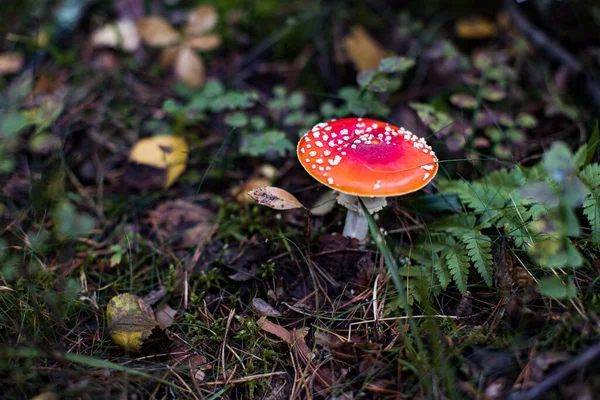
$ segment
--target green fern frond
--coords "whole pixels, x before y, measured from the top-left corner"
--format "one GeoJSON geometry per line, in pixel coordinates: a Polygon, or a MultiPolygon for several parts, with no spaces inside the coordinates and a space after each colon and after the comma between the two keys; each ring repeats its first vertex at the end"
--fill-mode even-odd
{"type": "Polygon", "coordinates": [[[491,240],[489,237],[478,232],[473,232],[465,234],[462,238],[462,241],[466,246],[468,254],[475,267],[488,286],[491,286],[493,282],[493,258],[491,246],[491,240]]]}
{"type": "Polygon", "coordinates": [[[592,237],[595,243],[600,244],[600,164],[589,164],[580,172],[579,176],[588,191],[588,193],[583,204],[583,213],[587,218],[592,230],[592,237]]]}
{"type": "Polygon", "coordinates": [[[445,254],[444,258],[448,269],[461,294],[465,294],[467,290],[467,285],[469,270],[469,257],[464,246],[457,246],[452,248],[445,254]]]}
{"type": "Polygon", "coordinates": [[[472,214],[453,214],[439,219],[430,226],[433,231],[444,231],[452,234],[459,237],[463,234],[467,232],[471,232],[475,228],[476,220],[476,216],[472,214]]]}

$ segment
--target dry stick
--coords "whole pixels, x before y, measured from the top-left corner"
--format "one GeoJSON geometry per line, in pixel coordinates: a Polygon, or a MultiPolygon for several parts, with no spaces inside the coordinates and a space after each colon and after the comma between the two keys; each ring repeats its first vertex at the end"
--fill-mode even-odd
{"type": "Polygon", "coordinates": [[[514,0],[504,0],[504,6],[515,25],[529,41],[537,47],[546,52],[554,61],[559,62],[567,66],[572,72],[585,78],[587,88],[589,97],[595,104],[596,109],[600,109],[600,83],[594,80],[590,74],[585,72],[585,70],[581,63],[569,52],[558,43],[554,41],[543,32],[534,26],[519,9],[514,0]]]}
{"type": "Polygon", "coordinates": [[[585,367],[585,366],[596,358],[600,356],[600,342],[589,348],[578,356],[570,361],[564,364],[540,383],[530,390],[511,393],[508,397],[509,400],[532,400],[538,398],[550,389],[578,370],[585,367]]]}
{"type": "Polygon", "coordinates": [[[279,372],[274,372],[254,375],[241,378],[234,379],[227,381],[219,381],[202,383],[201,386],[211,386],[228,384],[229,385],[248,382],[253,380],[266,378],[276,376],[287,374],[287,372],[283,371],[277,371],[279,372]]]}

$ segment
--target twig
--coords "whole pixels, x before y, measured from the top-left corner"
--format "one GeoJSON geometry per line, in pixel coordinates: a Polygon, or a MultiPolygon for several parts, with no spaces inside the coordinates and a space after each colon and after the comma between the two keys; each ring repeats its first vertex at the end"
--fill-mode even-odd
{"type": "Polygon", "coordinates": [[[585,351],[575,358],[559,367],[545,379],[533,388],[526,391],[513,392],[508,397],[509,400],[532,400],[540,397],[549,390],[573,373],[585,367],[585,366],[596,358],[600,357],[600,342],[585,351]]]}
{"type": "Polygon", "coordinates": [[[248,382],[253,380],[265,378],[287,374],[287,372],[279,371],[280,372],[275,372],[259,374],[255,375],[247,376],[242,378],[234,379],[227,381],[223,381],[207,382],[200,385],[204,386],[213,386],[227,384],[231,385],[235,384],[248,382]]]}

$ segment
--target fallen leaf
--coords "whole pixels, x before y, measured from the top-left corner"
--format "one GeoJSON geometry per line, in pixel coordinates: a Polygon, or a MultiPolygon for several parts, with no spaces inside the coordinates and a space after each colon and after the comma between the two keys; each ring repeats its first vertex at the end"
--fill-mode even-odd
{"type": "Polygon", "coordinates": [[[205,80],[205,70],[203,62],[199,56],[189,47],[183,47],[180,48],[175,61],[175,72],[178,79],[190,87],[195,88],[201,87],[205,80]]]}
{"type": "Polygon", "coordinates": [[[178,32],[166,21],[163,18],[155,16],[151,16],[140,19],[137,23],[137,28],[141,37],[146,44],[153,47],[165,47],[179,42],[180,36],[178,32]]]}
{"type": "Polygon", "coordinates": [[[162,240],[172,243],[176,243],[178,247],[187,248],[196,246],[214,231],[213,213],[209,210],[201,206],[181,199],[175,200],[162,203],[148,213],[149,221],[153,228],[154,233],[162,240]]]}
{"type": "Polygon", "coordinates": [[[160,64],[164,67],[168,67],[174,64],[179,52],[180,48],[179,46],[173,46],[171,47],[166,48],[161,52],[160,57],[160,64]]]}
{"type": "Polygon", "coordinates": [[[127,351],[135,352],[139,352],[143,342],[151,333],[153,328],[158,325],[152,310],[142,299],[132,294],[126,293],[114,297],[110,300],[107,309],[107,313],[108,331],[113,341],[127,351]]]}
{"type": "Polygon", "coordinates": [[[173,323],[177,314],[177,311],[171,308],[168,304],[164,304],[163,306],[155,311],[156,320],[162,327],[166,328],[170,327],[173,323]]]}
{"type": "Polygon", "coordinates": [[[468,18],[462,18],[457,20],[455,26],[455,32],[458,37],[466,39],[486,39],[495,36],[497,33],[497,28],[495,24],[487,18],[480,16],[475,16],[468,18]]]}
{"type": "Polygon", "coordinates": [[[267,206],[268,207],[279,210],[285,210],[299,208],[305,208],[295,197],[285,190],[276,187],[266,186],[254,189],[248,192],[248,195],[254,199],[258,204],[267,206]]]}
{"type": "Polygon", "coordinates": [[[201,35],[213,29],[216,25],[218,21],[218,16],[216,8],[212,5],[201,5],[193,10],[189,15],[187,24],[184,29],[184,33],[188,36],[196,36],[201,35]]]}
{"type": "Polygon", "coordinates": [[[205,35],[191,38],[185,41],[185,45],[199,51],[207,51],[217,48],[221,43],[221,37],[216,34],[205,35]]]}
{"type": "Polygon", "coordinates": [[[138,48],[141,40],[135,23],[130,20],[121,20],[114,23],[108,24],[100,28],[93,33],[91,38],[91,42],[94,47],[108,47],[116,49],[121,49],[128,52],[133,52],[138,48]]]}
{"type": "Polygon", "coordinates": [[[262,187],[268,186],[272,183],[269,179],[261,178],[250,178],[249,180],[239,185],[234,187],[230,190],[230,194],[235,197],[235,198],[238,203],[245,204],[252,202],[252,198],[247,195],[250,190],[262,187]]]}
{"type": "Polygon", "coordinates": [[[153,290],[146,295],[142,297],[142,299],[146,304],[151,305],[152,305],[156,303],[162,299],[167,293],[167,289],[164,285],[160,285],[157,289],[153,290]]]}
{"type": "Polygon", "coordinates": [[[257,264],[253,264],[248,268],[250,269],[244,270],[238,269],[236,273],[229,275],[229,278],[235,281],[247,281],[256,277],[256,273],[258,269],[256,265],[257,264]]]}
{"type": "Polygon", "coordinates": [[[181,174],[185,171],[189,148],[186,141],[183,138],[171,135],[163,135],[139,140],[134,146],[130,153],[130,160],[136,163],[150,166],[167,170],[167,175],[165,180],[164,187],[168,187],[172,185],[181,174]]]}
{"type": "Polygon", "coordinates": [[[0,53],[0,76],[8,74],[13,74],[18,72],[22,69],[24,62],[24,58],[21,53],[13,52],[6,52],[4,53],[0,53]]]}
{"type": "Polygon", "coordinates": [[[254,298],[252,301],[252,305],[255,311],[260,314],[268,316],[276,317],[280,317],[282,315],[281,312],[280,312],[265,301],[259,298],[254,298]]]}
{"type": "Polygon", "coordinates": [[[352,29],[349,35],[344,38],[344,47],[349,58],[354,63],[355,67],[359,72],[369,70],[378,67],[384,55],[384,51],[381,45],[367,33],[365,29],[359,26],[352,29]]]}

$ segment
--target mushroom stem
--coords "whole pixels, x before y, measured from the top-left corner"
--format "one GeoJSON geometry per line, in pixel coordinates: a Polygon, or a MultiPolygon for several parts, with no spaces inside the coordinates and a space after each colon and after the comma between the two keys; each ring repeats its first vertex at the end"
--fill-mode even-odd
{"type": "Polygon", "coordinates": [[[354,211],[349,209],[346,217],[343,232],[343,236],[354,238],[358,238],[359,242],[363,242],[366,238],[369,230],[368,226],[368,222],[365,216],[354,211]]]}
{"type": "MultiPolygon", "coordinates": [[[[337,199],[338,203],[342,205],[348,209],[343,232],[343,235],[349,237],[358,239],[362,244],[365,240],[369,231],[367,219],[363,213],[358,196],[351,195],[344,193],[340,193],[337,199]]],[[[375,197],[373,198],[361,197],[362,201],[370,214],[380,211],[387,203],[384,197],[375,197]]]]}

